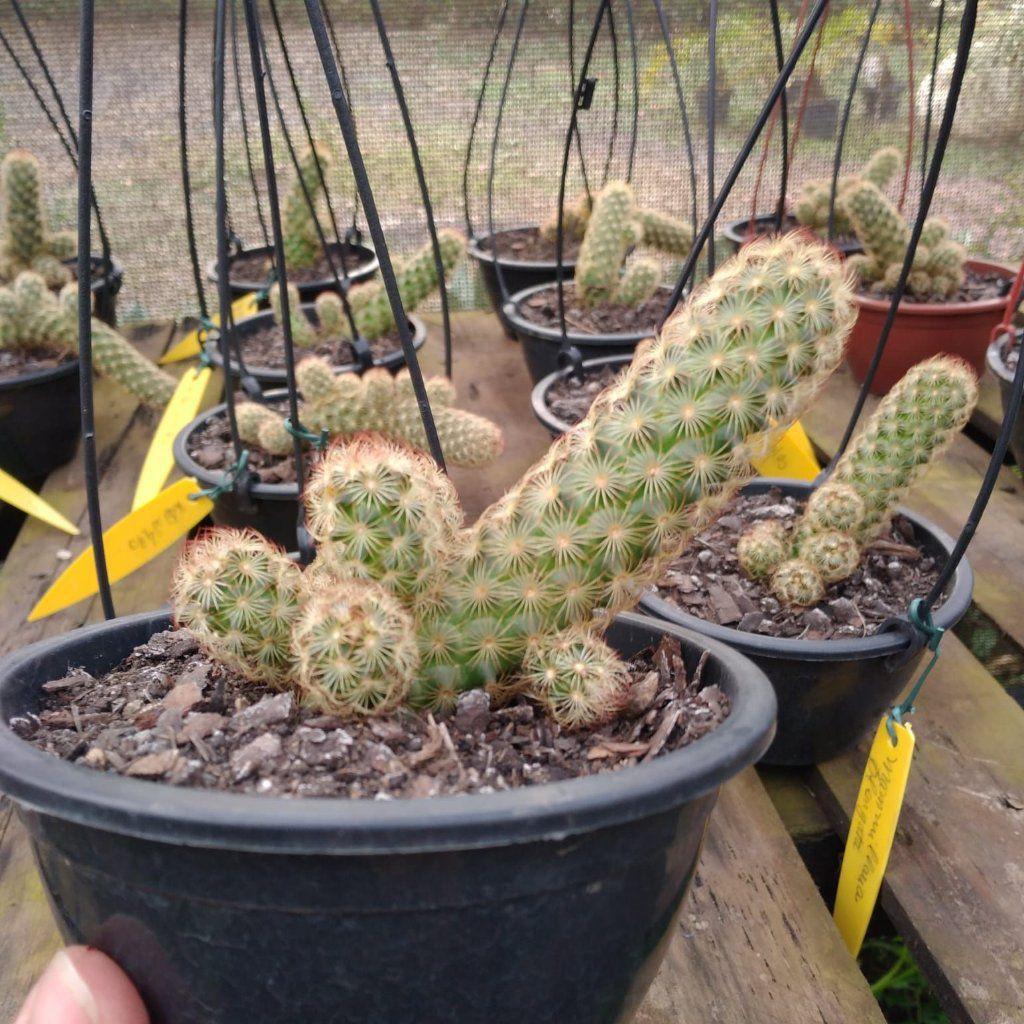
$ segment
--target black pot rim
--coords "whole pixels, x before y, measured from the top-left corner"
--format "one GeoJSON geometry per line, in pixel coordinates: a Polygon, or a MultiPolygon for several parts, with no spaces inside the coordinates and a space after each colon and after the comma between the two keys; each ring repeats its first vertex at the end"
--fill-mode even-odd
{"type": "MultiPolygon", "coordinates": [[[[809,640],[771,637],[742,631],[706,621],[687,613],[652,590],[641,595],[639,606],[645,613],[727,644],[744,654],[756,657],[811,661],[847,661],[891,657],[905,650],[909,642],[903,633],[893,632],[865,637],[830,640],[809,640]]],[[[959,563],[948,598],[933,614],[935,625],[947,630],[960,621],[970,605],[973,591],[973,572],[966,558],[959,563]]],[[[902,507],[897,510],[914,524],[915,529],[928,534],[949,554],[955,545],[953,539],[936,525],[919,514],[902,507]]],[[[802,491],[812,490],[811,482],[785,478],[755,477],[744,488],[757,485],[802,491]]]]}
{"type": "Polygon", "coordinates": [[[23,387],[41,385],[57,379],[79,373],[79,359],[75,358],[71,360],[53,367],[28,373],[12,378],[0,381],[0,393],[18,389],[23,387]]]}
{"type": "MultiPolygon", "coordinates": [[[[363,244],[351,244],[344,242],[331,242],[327,247],[335,252],[345,247],[364,256],[350,274],[350,279],[353,273],[368,276],[378,270],[379,262],[376,253],[370,246],[363,244]]],[[[271,256],[274,250],[272,245],[267,245],[241,249],[229,257],[229,285],[234,288],[257,292],[266,287],[267,281],[249,281],[231,277],[231,267],[233,260],[240,256],[264,255],[271,256]]],[[[322,279],[302,283],[299,288],[329,288],[334,286],[334,277],[330,275],[322,279]]],[[[213,258],[207,265],[207,279],[217,282],[217,259],[213,258]]],[[[343,279],[339,266],[339,277],[343,279]]]]}
{"type": "MultiPolygon", "coordinates": [[[[395,801],[275,798],[174,787],[77,767],[45,753],[18,737],[5,720],[0,720],[0,787],[17,801],[38,812],[118,834],[179,845],[288,854],[402,854],[503,846],[549,840],[637,820],[707,794],[735,773],[737,763],[751,764],[765,751],[774,732],[776,700],[766,676],[735,650],[665,622],[626,612],[623,622],[679,636],[706,649],[720,662],[734,692],[731,713],[712,733],[681,749],[625,770],[501,792],[395,801]]],[[[0,687],[14,673],[45,656],[93,642],[124,627],[157,632],[169,624],[167,610],[125,617],[46,639],[9,656],[0,663],[0,687]]]]}
{"type": "MultiPolygon", "coordinates": [[[[558,265],[555,260],[543,260],[535,261],[514,259],[499,256],[498,263],[503,267],[508,267],[513,270],[538,271],[550,270],[554,274],[558,265]]],[[[492,250],[483,248],[482,243],[492,237],[490,230],[473,235],[470,239],[467,249],[469,255],[481,263],[492,263],[496,260],[492,250]]],[[[537,224],[521,224],[506,228],[498,228],[495,233],[499,235],[506,232],[539,228],[537,224]]],[[[564,268],[574,268],[576,264],[576,259],[564,259],[562,264],[564,268]]]]}
{"type": "MultiPolygon", "coordinates": [[[[273,321],[274,315],[271,310],[265,310],[237,321],[234,328],[244,344],[245,335],[265,323],[273,321]]],[[[258,379],[284,386],[287,381],[286,369],[253,365],[246,360],[246,370],[258,379]]],[[[407,313],[407,318],[412,329],[414,350],[419,351],[427,341],[427,330],[424,322],[415,314],[407,313]]],[[[374,360],[373,368],[390,368],[403,365],[405,361],[404,350],[400,347],[384,357],[374,360]]],[[[214,340],[208,340],[204,347],[211,362],[219,369],[224,369],[219,346],[214,340]]],[[[356,362],[332,367],[336,374],[360,372],[361,368],[356,362]]],[[[301,309],[308,314],[314,312],[316,303],[301,303],[301,309]]],[[[232,353],[231,360],[233,376],[238,373],[232,353]]]]}
{"type": "MultiPolygon", "coordinates": [[[[519,306],[534,293],[554,287],[556,282],[552,281],[528,287],[512,295],[502,308],[503,314],[516,331],[534,336],[539,339],[561,344],[563,337],[561,330],[537,324],[520,315],[519,306]]],[[[570,343],[593,347],[635,345],[648,338],[654,337],[658,330],[653,329],[617,334],[587,334],[568,330],[566,335],[570,343]]],[[[667,285],[662,285],[658,288],[669,297],[673,289],[667,285]]],[[[570,287],[573,282],[568,278],[564,283],[570,287]]]]}
{"type": "Polygon", "coordinates": [[[1001,336],[990,343],[986,352],[986,362],[991,372],[1005,383],[1012,384],[1014,379],[1014,372],[1009,369],[1005,362],[1002,351],[1004,342],[1001,336]]]}
{"type": "MultiPolygon", "coordinates": [[[[554,414],[546,401],[547,393],[558,379],[568,376],[572,371],[572,367],[565,367],[555,371],[540,379],[534,386],[531,393],[531,402],[534,414],[541,424],[554,433],[563,434],[572,429],[571,425],[554,414]]],[[[624,367],[633,361],[633,354],[620,353],[583,361],[581,368],[585,370],[608,365],[620,364],[624,367]]]]}
{"type": "MultiPolygon", "coordinates": [[[[223,470],[213,470],[202,466],[193,459],[188,450],[188,438],[209,420],[224,413],[226,409],[226,403],[221,403],[202,412],[181,430],[175,437],[172,447],[174,458],[179,468],[188,476],[194,477],[205,487],[215,486],[224,480],[223,470]]],[[[253,499],[295,501],[298,497],[297,484],[271,484],[256,482],[251,485],[249,493],[253,499]]],[[[287,389],[276,389],[264,393],[264,398],[270,400],[278,399],[284,401],[288,394],[287,389]]]]}

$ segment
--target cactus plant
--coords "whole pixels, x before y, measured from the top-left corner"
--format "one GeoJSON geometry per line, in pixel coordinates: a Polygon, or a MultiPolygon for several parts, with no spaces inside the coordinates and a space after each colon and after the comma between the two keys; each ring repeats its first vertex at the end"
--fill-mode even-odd
{"type": "MultiPolygon", "coordinates": [[[[337,439],[372,430],[420,450],[427,450],[428,444],[408,372],[403,370],[394,378],[385,369],[370,369],[361,378],[353,374],[334,375],[327,361],[317,358],[306,358],[297,367],[297,382],[305,398],[301,408],[302,423],[316,433],[325,429],[337,439]]],[[[502,452],[503,438],[500,428],[485,418],[453,407],[456,391],[446,378],[431,378],[426,382],[439,438],[447,459],[457,466],[478,467],[493,461],[502,452]]],[[[246,403],[238,407],[239,436],[246,444],[255,445],[272,454],[285,455],[292,451],[293,439],[284,427],[280,415],[265,406],[246,403]]]]}
{"type": "Polygon", "coordinates": [[[803,559],[795,558],[784,561],[775,571],[772,577],[772,590],[776,597],[785,604],[803,607],[815,604],[825,596],[824,582],[818,572],[803,559]]]}
{"type": "MultiPolygon", "coordinates": [[[[563,206],[563,237],[568,240],[577,240],[582,239],[590,217],[592,205],[590,196],[585,192],[563,206]]],[[[557,240],[558,222],[558,213],[556,209],[542,224],[539,229],[540,236],[553,244],[557,240]]]]}
{"type": "MultiPolygon", "coordinates": [[[[0,288],[0,347],[16,349],[49,351],[57,354],[75,352],[78,345],[77,284],[66,284],[58,296],[53,296],[41,275],[24,270],[9,287],[0,288]]],[[[115,380],[147,405],[159,409],[168,403],[176,385],[175,380],[157,367],[111,327],[93,318],[92,323],[92,348],[94,365],[98,373],[115,380]]]]}
{"type": "MultiPolygon", "coordinates": [[[[750,460],[767,450],[837,365],[855,312],[843,270],[826,247],[789,237],[751,244],[699,289],[617,381],[597,399],[584,421],[554,443],[546,456],[468,530],[458,530],[459,514],[449,484],[429,460],[397,466],[394,445],[370,436],[327,451],[306,494],[311,527],[319,542],[316,568],[306,573],[300,607],[324,607],[319,588],[334,585],[335,602],[357,581],[359,615],[365,618],[377,592],[361,586],[368,580],[399,601],[409,620],[404,634],[415,636],[416,659],[388,650],[389,690],[378,706],[389,706],[394,694],[408,686],[407,701],[417,707],[447,707],[462,690],[521,682],[563,725],[590,725],[622,704],[627,675],[598,638],[601,628],[675,557],[689,535],[720,511],[750,471],[750,460]]],[[[222,628],[217,615],[202,619],[202,605],[192,600],[179,615],[216,657],[223,638],[205,639],[222,628]]],[[[176,595],[194,593],[192,578],[209,573],[202,551],[190,550],[179,568],[176,595]]],[[[401,630],[382,602],[374,643],[401,630]]],[[[307,632],[293,630],[291,666],[308,664],[301,647],[307,632]]],[[[332,651],[332,660],[354,661],[354,647],[332,651]]],[[[314,686],[304,691],[309,701],[332,706],[314,686]]]]}
{"type": "MultiPolygon", "coordinates": [[[[863,180],[843,193],[841,203],[855,233],[865,248],[865,254],[851,258],[850,264],[863,283],[882,293],[894,290],[901,271],[910,237],[909,225],[896,208],[873,183],[863,180]]],[[[948,238],[948,228],[936,218],[925,223],[907,283],[907,292],[922,300],[947,298],[955,294],[963,283],[966,254],[962,246],[948,238]]]]}
{"type": "Polygon", "coordinates": [[[0,165],[0,184],[3,194],[3,240],[0,249],[0,281],[12,282],[22,271],[33,271],[41,276],[49,288],[58,288],[71,280],[71,272],[61,261],[75,255],[75,235],[64,231],[52,234],[46,228],[41,201],[39,161],[28,151],[15,149],[10,151],[0,165]]]}
{"type": "MultiPolygon", "coordinates": [[[[287,289],[291,335],[293,343],[300,348],[314,348],[317,341],[316,333],[302,309],[299,289],[289,281],[287,289]]],[[[275,283],[269,290],[268,297],[275,322],[279,324],[283,323],[280,283],[275,283]]]]}
{"type": "Polygon", "coordinates": [[[286,266],[292,269],[307,270],[316,266],[323,253],[322,243],[316,226],[324,205],[324,192],[316,160],[325,171],[330,164],[330,154],[322,147],[307,147],[298,162],[297,177],[285,198],[282,217],[283,241],[286,266]]]}

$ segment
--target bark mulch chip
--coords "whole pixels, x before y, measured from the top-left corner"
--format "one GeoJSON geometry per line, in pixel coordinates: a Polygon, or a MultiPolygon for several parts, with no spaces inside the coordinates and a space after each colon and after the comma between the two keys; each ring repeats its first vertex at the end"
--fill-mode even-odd
{"type": "MultiPolygon", "coordinates": [[[[229,279],[233,282],[263,282],[267,280],[272,268],[272,262],[266,254],[250,254],[235,256],[231,261],[229,271],[229,279]]],[[[317,263],[310,268],[296,268],[289,265],[287,269],[289,281],[297,285],[329,281],[333,283],[333,273],[331,264],[322,253],[317,263]]],[[[365,261],[357,263],[356,258],[347,254],[345,268],[350,275],[365,265],[365,261]]],[[[341,254],[333,254],[334,266],[338,273],[339,278],[343,278],[341,254]]]]}
{"type": "MultiPolygon", "coordinates": [[[[586,308],[579,301],[574,283],[568,280],[565,284],[565,317],[569,332],[594,335],[612,335],[648,332],[653,336],[664,311],[669,292],[663,289],[637,307],[614,303],[605,303],[586,308]]],[[[528,321],[547,328],[560,329],[557,288],[553,285],[536,292],[519,304],[519,312],[528,321]]]]}
{"type": "Polygon", "coordinates": [[[26,350],[0,348],[0,381],[12,380],[26,375],[44,372],[74,360],[75,356],[71,353],[54,354],[53,352],[41,349],[26,350]]]}
{"type": "MultiPolygon", "coordinates": [[[[242,356],[248,368],[264,368],[283,371],[286,367],[283,330],[278,323],[269,322],[242,336],[241,343],[243,347],[242,356]]],[[[318,337],[316,345],[306,348],[294,347],[297,361],[308,355],[316,355],[326,358],[333,366],[351,366],[357,361],[354,352],[348,340],[327,339],[318,337]]],[[[401,342],[398,332],[396,328],[378,338],[368,341],[371,352],[375,360],[379,360],[401,349],[401,342]]]]}
{"type": "Polygon", "coordinates": [[[431,714],[402,709],[385,717],[345,720],[302,706],[291,692],[274,692],[208,660],[188,630],[159,632],[106,675],[96,679],[80,668],[43,685],[40,710],[10,722],[18,734],[41,750],[89,768],[180,786],[293,797],[408,798],[504,790],[622,769],[685,746],[714,729],[729,713],[729,698],[715,685],[702,686],[703,659],[689,676],[676,641],[668,638],[629,661],[633,681],[628,708],[610,724],[572,732],[562,729],[522,696],[505,707],[494,707],[483,689],[464,693],[451,713],[431,714]]]}
{"type": "Polygon", "coordinates": [[[597,395],[613,382],[621,371],[622,365],[612,366],[607,365],[597,368],[585,369],[581,380],[568,376],[557,379],[545,395],[546,404],[553,414],[571,426],[576,425],[585,417],[597,395]]]}
{"type": "MultiPolygon", "coordinates": [[[[513,260],[527,262],[545,262],[554,263],[556,259],[556,243],[542,237],[537,227],[497,231],[497,249],[500,260],[513,260]]],[[[563,242],[563,262],[576,260],[579,252],[580,241],[566,236],[563,242]]],[[[489,236],[479,240],[479,247],[485,251],[491,251],[491,240],[489,236]]]]}

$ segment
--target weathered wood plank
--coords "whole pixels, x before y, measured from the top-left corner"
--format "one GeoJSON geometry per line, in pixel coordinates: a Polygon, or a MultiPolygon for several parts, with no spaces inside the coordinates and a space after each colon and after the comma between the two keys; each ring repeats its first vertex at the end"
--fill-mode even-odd
{"type": "MultiPolygon", "coordinates": [[[[967,557],[976,573],[975,602],[1016,642],[1024,647],[1024,616],[1020,615],[1019,595],[1024,592],[1024,560],[1018,556],[1024,535],[1024,483],[1005,466],[967,557]]],[[[907,505],[930,519],[954,537],[961,529],[980,486],[989,456],[983,449],[962,435],[953,444],[944,457],[924,474],[907,499],[907,505]]],[[[834,452],[856,395],[856,386],[845,367],[830,382],[821,398],[804,414],[803,421],[814,444],[825,453],[834,452]]],[[[878,402],[869,398],[868,414],[878,402]]]]}
{"type": "Polygon", "coordinates": [[[884,1018],[855,962],[849,956],[813,882],[756,774],[751,769],[724,786],[710,824],[694,886],[683,911],[661,970],[636,1020],[636,1024],[801,1024],[881,1024],[884,1018]]]}
{"type": "MultiPolygon", "coordinates": [[[[1017,1024],[1024,1019],[1024,713],[953,635],[943,639],[941,659],[929,678],[914,718],[917,747],[896,843],[888,867],[882,895],[883,907],[906,940],[955,1024],[1017,1024]]],[[[817,767],[811,776],[829,814],[844,837],[866,758],[867,740],[854,753],[817,767]]]]}

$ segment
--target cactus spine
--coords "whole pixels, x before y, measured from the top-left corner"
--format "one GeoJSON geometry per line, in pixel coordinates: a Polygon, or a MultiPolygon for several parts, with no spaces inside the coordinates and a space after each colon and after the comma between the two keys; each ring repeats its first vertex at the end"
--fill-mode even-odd
{"type": "MultiPolygon", "coordinates": [[[[316,432],[325,429],[337,439],[369,431],[403,442],[419,450],[427,450],[428,444],[408,372],[404,370],[394,377],[385,369],[371,369],[361,377],[351,374],[335,375],[325,360],[307,357],[297,368],[297,382],[305,398],[301,414],[304,425],[316,432]]],[[[431,378],[426,382],[439,438],[447,460],[456,466],[474,467],[486,465],[499,456],[504,447],[501,429],[485,418],[454,407],[455,390],[446,378],[431,378]]],[[[247,444],[256,445],[272,454],[285,455],[293,451],[293,438],[284,428],[281,416],[265,406],[245,403],[238,407],[240,437],[247,444]]]]}
{"type": "Polygon", "coordinates": [[[326,150],[319,147],[306,149],[298,163],[298,174],[285,199],[282,218],[284,254],[287,267],[295,269],[309,269],[315,267],[323,252],[322,246],[316,224],[322,212],[324,199],[324,192],[317,165],[317,158],[325,172],[330,163],[330,157],[326,150]]]}
{"type": "MultiPolygon", "coordinates": [[[[19,274],[11,286],[0,288],[0,343],[3,347],[64,353],[78,350],[77,284],[65,284],[59,297],[52,295],[41,275],[26,271],[19,274]]],[[[157,367],[111,327],[94,318],[92,324],[93,358],[97,372],[117,381],[146,405],[161,409],[168,402],[176,386],[175,380],[157,367]]]]}
{"type": "MultiPolygon", "coordinates": [[[[458,530],[460,514],[447,481],[429,460],[397,466],[394,446],[368,437],[330,451],[316,472],[307,497],[312,528],[320,541],[317,566],[303,576],[302,610],[321,605],[319,587],[336,586],[337,602],[358,576],[360,609],[379,601],[367,580],[398,601],[410,620],[403,632],[387,614],[374,636],[412,635],[417,654],[389,649],[388,673],[414,706],[445,706],[463,689],[515,683],[516,674],[557,720],[569,726],[593,723],[620,706],[627,676],[596,634],[678,553],[690,532],[707,524],[750,472],[750,462],[773,443],[837,364],[855,311],[841,266],[825,248],[791,237],[748,245],[671,319],[659,340],[638,354],[628,371],[597,399],[584,421],[553,444],[548,454],[469,530],[458,530]],[[431,532],[433,522],[443,522],[442,534],[431,532]]],[[[293,630],[291,665],[306,665],[305,632],[293,630]]],[[[186,582],[205,571],[200,558],[185,556],[178,578],[186,582]]],[[[198,618],[200,638],[217,631],[219,624],[198,618]]],[[[309,688],[307,698],[330,707],[320,690],[309,688]]],[[[176,591],[191,595],[193,586],[183,581],[176,591]]],[[[330,655],[351,660],[348,647],[330,655]]]]}
{"type": "Polygon", "coordinates": [[[0,182],[3,192],[3,243],[0,252],[0,279],[11,282],[23,271],[33,271],[39,274],[50,288],[58,288],[71,280],[71,272],[61,261],[74,255],[74,236],[65,232],[51,234],[47,231],[42,210],[39,163],[32,154],[24,150],[11,150],[0,165],[0,182]]]}

